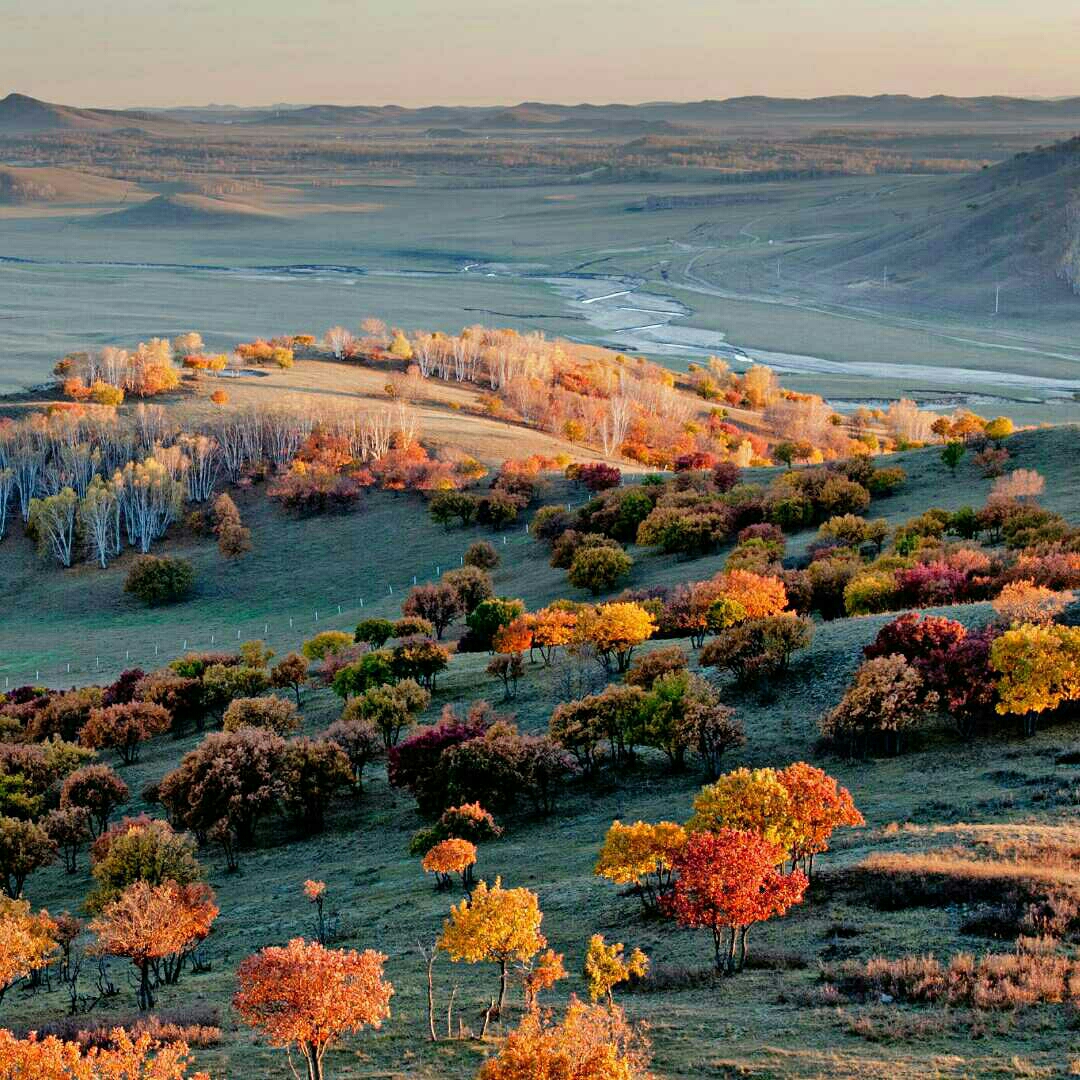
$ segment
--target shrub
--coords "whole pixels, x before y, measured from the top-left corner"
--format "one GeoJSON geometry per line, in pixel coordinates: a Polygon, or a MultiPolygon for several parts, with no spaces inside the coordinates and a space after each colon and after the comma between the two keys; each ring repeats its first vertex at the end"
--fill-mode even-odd
{"type": "Polygon", "coordinates": [[[608,547],[583,547],[577,551],[569,568],[568,577],[570,584],[578,588],[588,589],[594,596],[614,588],[616,584],[630,573],[633,563],[629,555],[620,549],[608,547]]]}
{"type": "Polygon", "coordinates": [[[823,717],[820,727],[823,735],[852,754],[858,751],[863,757],[872,744],[880,744],[886,753],[899,753],[902,734],[916,728],[937,703],[937,692],[927,691],[920,673],[901,656],[894,654],[869,659],[859,668],[851,685],[838,705],[823,717]]]}
{"type": "Polygon", "coordinates": [[[321,632],[303,643],[301,650],[304,656],[311,661],[323,660],[328,656],[342,651],[354,642],[346,632],[330,630],[321,632]]]}
{"type": "Polygon", "coordinates": [[[391,656],[391,669],[395,679],[415,680],[428,691],[434,691],[437,675],[448,666],[450,653],[434,641],[424,638],[409,638],[395,647],[391,656]]]}
{"type": "Polygon", "coordinates": [[[329,726],[322,736],[325,740],[333,741],[342,749],[349,761],[353,772],[353,784],[358,794],[362,791],[363,781],[363,772],[366,765],[382,756],[385,751],[385,742],[383,737],[371,722],[355,717],[351,706],[360,699],[355,699],[346,706],[341,718],[329,726]]]}
{"type": "Polygon", "coordinates": [[[232,700],[225,711],[223,719],[223,731],[230,732],[245,728],[257,728],[283,736],[296,731],[300,725],[300,718],[294,703],[274,696],[268,697],[240,697],[232,700]]]}
{"type": "Polygon", "coordinates": [[[297,653],[292,652],[281,658],[270,671],[269,681],[271,686],[277,689],[291,688],[294,692],[297,706],[299,706],[301,697],[301,689],[308,678],[309,662],[305,657],[297,653]]]}
{"type": "Polygon", "coordinates": [[[96,836],[105,830],[109,817],[114,809],[126,802],[129,796],[129,789],[110,767],[102,765],[87,765],[70,774],[61,787],[60,808],[81,807],[89,813],[91,835],[96,836]]]}
{"type": "Polygon", "coordinates": [[[379,618],[364,619],[357,625],[354,635],[354,642],[368,644],[374,649],[381,649],[384,644],[395,635],[395,624],[390,620],[379,618]]]}
{"type": "Polygon", "coordinates": [[[624,947],[622,943],[607,945],[602,934],[594,934],[590,939],[583,970],[591,1000],[595,1002],[602,998],[606,999],[609,1008],[615,1007],[612,992],[616,985],[634,979],[643,979],[647,974],[649,965],[648,957],[637,947],[627,957],[623,955],[624,947]]]}
{"type": "Polygon", "coordinates": [[[412,855],[423,855],[436,844],[446,839],[457,838],[476,844],[497,839],[504,833],[491,814],[477,801],[446,809],[434,825],[416,833],[410,841],[409,850],[412,855]]]}
{"type": "Polygon", "coordinates": [[[181,558],[140,555],[134,563],[126,578],[124,590],[150,606],[173,603],[187,598],[194,589],[194,570],[190,562],[181,558]]]}
{"type": "Polygon", "coordinates": [[[162,706],[146,702],[131,702],[92,710],[88,720],[81,730],[79,738],[82,745],[96,749],[107,748],[116,750],[125,764],[130,764],[138,759],[140,746],[144,741],[168,731],[171,725],[171,715],[162,706]]]}
{"type": "Polygon", "coordinates": [[[464,553],[464,565],[476,567],[483,570],[492,570],[498,567],[500,563],[500,557],[493,545],[487,541],[478,541],[471,544],[464,553]]]}

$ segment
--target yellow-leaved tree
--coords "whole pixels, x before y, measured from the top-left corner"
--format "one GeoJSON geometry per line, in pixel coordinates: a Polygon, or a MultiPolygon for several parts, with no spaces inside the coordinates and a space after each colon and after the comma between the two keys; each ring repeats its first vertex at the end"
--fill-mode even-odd
{"type": "Polygon", "coordinates": [[[670,890],[673,861],[686,844],[686,830],[675,822],[648,823],[639,821],[631,825],[624,825],[616,819],[608,830],[594,872],[618,885],[634,885],[647,915],[658,913],[660,898],[670,890]]]}
{"type": "Polygon", "coordinates": [[[700,790],[693,803],[693,814],[687,825],[688,833],[713,832],[723,828],[755,833],[784,853],[791,851],[797,832],[797,827],[791,797],[775,771],[771,768],[755,769],[740,768],[726,774],[700,790]]]}
{"type": "Polygon", "coordinates": [[[605,997],[609,1006],[614,1006],[612,990],[615,986],[634,977],[643,978],[648,970],[648,957],[636,946],[628,956],[624,956],[624,945],[620,943],[606,944],[603,934],[595,934],[591,937],[584,964],[584,974],[591,999],[595,1002],[605,997]]]}
{"type": "Polygon", "coordinates": [[[656,620],[641,604],[630,602],[614,602],[583,609],[578,614],[572,642],[578,647],[591,646],[605,669],[624,673],[628,668],[634,649],[652,636],[657,630],[656,620]]]}
{"type": "Polygon", "coordinates": [[[997,638],[991,646],[989,665],[998,676],[997,684],[999,699],[996,709],[1000,714],[1014,714],[1020,716],[1025,734],[1033,734],[1038,714],[1080,698],[1080,627],[1049,625],[1022,624],[1014,627],[997,638]]]}
{"type": "Polygon", "coordinates": [[[445,951],[453,961],[498,963],[500,970],[500,981],[496,1015],[501,1016],[505,1007],[510,965],[513,961],[524,965],[548,944],[540,929],[542,915],[536,894],[525,888],[503,889],[500,878],[496,878],[494,885],[489,887],[486,882],[480,880],[470,897],[453,906],[438,942],[438,947],[445,951]]]}

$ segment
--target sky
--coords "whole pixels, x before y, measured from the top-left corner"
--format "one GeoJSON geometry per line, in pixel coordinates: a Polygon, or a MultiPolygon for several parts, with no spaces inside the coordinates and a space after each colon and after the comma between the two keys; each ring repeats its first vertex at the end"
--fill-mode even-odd
{"type": "Polygon", "coordinates": [[[92,107],[296,103],[375,104],[507,104],[527,100],[600,103],[719,98],[748,94],[805,97],[840,93],[991,94],[1051,97],[1080,94],[1075,44],[1080,40],[1080,4],[1073,0],[770,0],[94,0],[0,0],[0,96],[11,90],[56,102],[92,107]]]}

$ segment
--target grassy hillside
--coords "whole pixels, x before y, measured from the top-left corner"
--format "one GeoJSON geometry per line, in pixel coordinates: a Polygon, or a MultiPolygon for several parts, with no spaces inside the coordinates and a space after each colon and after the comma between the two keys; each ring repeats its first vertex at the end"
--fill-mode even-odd
{"type": "MultiPolygon", "coordinates": [[[[659,1080],[720,1076],[877,1077],[1058,1076],[1076,1069],[1076,1035],[1065,1006],[1043,1005],[1018,1014],[882,1004],[839,1004],[820,990],[819,963],[926,952],[942,956],[1010,947],[961,932],[966,913],[959,907],[884,912],[871,908],[825,873],[806,904],[754,931],[755,967],[728,981],[708,978],[709,935],[641,919],[637,901],[591,875],[599,845],[612,819],[685,820],[700,774],[672,774],[659,758],[647,755],[637,769],[593,787],[574,786],[550,820],[511,821],[504,839],[481,847],[479,875],[536,890],[544,913],[543,930],[572,973],[547,999],[555,1006],[584,989],[578,973],[590,933],[644,948],[667,987],[617,994],[632,1019],[649,1023],[659,1080]]],[[[65,655],[83,658],[69,681],[86,681],[85,657],[100,650],[103,679],[130,661],[150,665],[176,653],[184,633],[194,648],[262,634],[279,650],[294,647],[315,628],[352,625],[359,614],[395,611],[399,588],[449,566],[482,530],[446,531],[429,523],[416,496],[375,494],[356,515],[296,521],[253,494],[242,509],[255,534],[255,551],[227,564],[209,543],[187,544],[201,581],[197,598],[181,606],[148,614],[121,599],[122,562],[106,571],[40,569],[23,541],[4,541],[2,670],[22,673],[35,661],[55,672],[65,655]]],[[[340,914],[340,944],[387,952],[387,975],[394,984],[393,1017],[380,1033],[349,1040],[326,1061],[330,1077],[468,1079],[495,1044],[470,1040],[427,1043],[423,967],[417,944],[431,945],[449,906],[449,895],[435,892],[406,846],[421,823],[412,803],[376,771],[361,802],[340,801],[324,834],[306,841],[276,821],[231,876],[209,851],[203,854],[222,910],[209,943],[213,969],[160,992],[161,1009],[218,1009],[223,1039],[194,1056],[213,1076],[250,1080],[290,1076],[285,1058],[238,1026],[228,1007],[237,963],[256,948],[311,931],[312,913],[301,886],[308,876],[327,881],[329,907],[340,914]]],[[[812,648],[797,656],[791,671],[760,694],[723,689],[745,726],[747,742],[724,767],[815,761],[849,787],[868,827],[842,831],[821,864],[828,872],[873,853],[971,845],[962,823],[990,827],[988,834],[1005,839],[1020,822],[1040,830],[1075,823],[1080,787],[1077,764],[1057,763],[1062,751],[1080,746],[1080,721],[1064,720],[1026,741],[1000,736],[964,744],[946,729],[929,731],[914,751],[899,758],[855,763],[814,756],[818,716],[835,702],[884,616],[819,624],[812,648]]],[[[989,486],[966,460],[953,479],[933,449],[896,456],[910,474],[904,489],[872,510],[898,522],[931,506],[980,505],[989,486]]],[[[1023,433],[1009,442],[1014,467],[1037,468],[1047,477],[1046,507],[1079,518],[1075,428],[1023,433]]],[[[575,592],[520,529],[507,537],[495,586],[534,605],[575,592]]],[[[453,986],[461,1019],[475,1029],[497,979],[493,966],[452,965],[441,957],[434,970],[441,1011],[453,986]]],[[[502,698],[482,655],[455,658],[424,718],[434,719],[444,704],[502,698]]],[[[30,878],[27,896],[52,911],[78,908],[91,884],[84,853],[73,877],[55,866],[30,878]]],[[[523,729],[543,730],[560,694],[554,673],[531,665],[513,709],[523,729]]],[[[687,562],[639,553],[631,585],[699,579],[719,568],[723,555],[687,562]]],[[[123,775],[133,792],[162,776],[198,739],[157,739],[123,775]]],[[[0,1004],[3,1024],[34,1026],[63,1012],[62,993],[25,997],[16,991],[0,1004]]],[[[320,732],[338,714],[338,701],[319,690],[304,701],[304,733],[320,732]]],[[[113,964],[121,994],[94,1010],[96,1021],[132,1014],[134,994],[124,967],[113,964]]],[[[968,623],[987,618],[984,604],[947,611],[968,623]]],[[[788,550],[797,555],[810,537],[802,533],[788,550]]],[[[551,499],[567,499],[567,489],[555,484],[551,499]]]]}

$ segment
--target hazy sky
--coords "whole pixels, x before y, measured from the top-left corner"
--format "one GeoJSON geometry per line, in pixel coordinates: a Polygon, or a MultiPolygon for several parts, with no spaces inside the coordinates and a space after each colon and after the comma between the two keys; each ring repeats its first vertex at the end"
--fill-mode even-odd
{"type": "Polygon", "coordinates": [[[304,102],[398,104],[681,100],[754,94],[789,96],[889,92],[1055,96],[1080,93],[1075,47],[1080,40],[1080,4],[1075,0],[634,0],[97,0],[0,0],[0,94],[15,90],[57,102],[106,107],[174,104],[304,102]]]}

